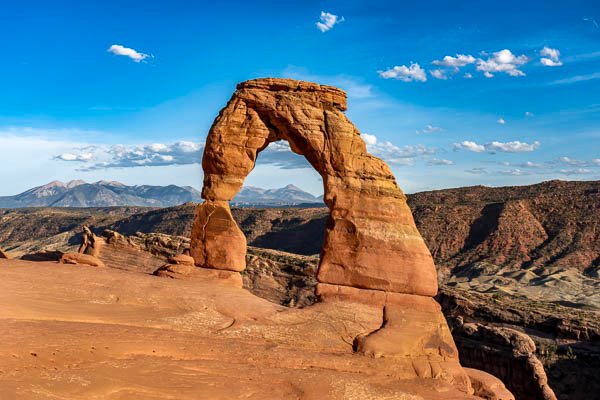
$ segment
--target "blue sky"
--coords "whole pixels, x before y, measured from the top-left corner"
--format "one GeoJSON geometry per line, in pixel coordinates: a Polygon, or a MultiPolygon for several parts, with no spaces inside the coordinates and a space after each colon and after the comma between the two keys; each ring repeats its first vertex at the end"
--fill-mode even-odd
{"type": "MultiPolygon", "coordinates": [[[[223,2],[157,1],[22,1],[5,4],[0,15],[3,55],[0,72],[0,154],[3,159],[1,195],[10,195],[55,179],[118,180],[128,184],[171,184],[202,186],[200,162],[203,141],[212,121],[232,93],[237,82],[263,76],[291,77],[339,86],[349,93],[348,115],[364,135],[371,152],[389,162],[401,187],[408,192],[469,185],[520,185],[552,179],[600,179],[600,3],[596,1],[426,1],[416,2],[305,1],[223,2]]],[[[280,144],[262,153],[246,184],[274,188],[291,182],[316,194],[323,192],[318,175],[280,144]]]]}

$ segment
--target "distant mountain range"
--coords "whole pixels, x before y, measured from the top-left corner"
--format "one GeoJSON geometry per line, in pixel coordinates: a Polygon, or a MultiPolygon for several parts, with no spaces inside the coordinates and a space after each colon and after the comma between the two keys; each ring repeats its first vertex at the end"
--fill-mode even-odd
{"type": "MultiPolygon", "coordinates": [[[[114,181],[100,181],[93,183],[87,183],[81,180],[74,180],[66,183],[54,181],[42,186],[35,187],[15,196],[0,196],[0,208],[47,207],[99,207],[122,206],[168,207],[190,202],[202,202],[200,192],[193,187],[187,186],[180,187],[175,185],[162,186],[140,185],[130,186],[114,181]]],[[[265,189],[254,187],[244,187],[236,197],[232,203],[241,206],[290,206],[304,204],[322,203],[322,197],[316,197],[293,185],[288,185],[278,189],[265,189]]]]}

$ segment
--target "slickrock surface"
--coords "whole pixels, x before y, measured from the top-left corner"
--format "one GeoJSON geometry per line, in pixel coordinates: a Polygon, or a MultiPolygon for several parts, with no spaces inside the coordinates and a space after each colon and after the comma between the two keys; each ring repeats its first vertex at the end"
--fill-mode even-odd
{"type": "Polygon", "coordinates": [[[333,87],[286,79],[265,78],[240,83],[227,105],[219,114],[209,132],[203,157],[204,181],[202,196],[207,201],[198,207],[192,233],[192,253],[198,266],[212,268],[238,270],[243,269],[243,257],[227,260],[232,250],[245,249],[245,239],[235,224],[226,204],[239,192],[246,177],[253,168],[258,154],[271,143],[280,140],[288,141],[293,152],[303,155],[322,177],[324,184],[324,200],[331,212],[326,227],[318,275],[319,282],[433,297],[437,291],[437,277],[432,258],[416,227],[404,195],[398,187],[388,166],[381,160],[369,154],[358,130],[345,116],[346,98],[345,92],[333,87]],[[225,227],[224,237],[215,236],[217,231],[213,226],[225,227]],[[222,247],[212,249],[219,243],[222,247]]]}
{"type": "MultiPolygon", "coordinates": [[[[415,377],[413,365],[394,359],[364,357],[352,353],[352,340],[361,333],[377,329],[381,324],[381,314],[371,306],[358,303],[324,303],[300,310],[284,308],[257,297],[242,289],[217,284],[213,281],[166,279],[124,270],[10,260],[0,260],[0,379],[0,399],[66,398],[71,399],[229,399],[234,398],[257,399],[475,399],[444,379],[424,379],[415,377]]],[[[495,380],[488,386],[499,386],[495,380]]]]}

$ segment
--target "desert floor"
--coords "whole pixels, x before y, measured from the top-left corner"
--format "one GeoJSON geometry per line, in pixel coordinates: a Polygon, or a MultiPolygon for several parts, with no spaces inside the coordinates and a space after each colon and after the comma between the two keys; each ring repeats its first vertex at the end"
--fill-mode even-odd
{"type": "Polygon", "coordinates": [[[472,398],[436,380],[406,379],[411,374],[392,359],[366,357],[352,353],[352,340],[357,334],[374,330],[382,324],[380,312],[367,306],[339,303],[318,304],[304,309],[287,309],[257,297],[245,290],[204,281],[182,281],[114,269],[9,260],[0,261],[0,399],[367,399],[472,398]]]}

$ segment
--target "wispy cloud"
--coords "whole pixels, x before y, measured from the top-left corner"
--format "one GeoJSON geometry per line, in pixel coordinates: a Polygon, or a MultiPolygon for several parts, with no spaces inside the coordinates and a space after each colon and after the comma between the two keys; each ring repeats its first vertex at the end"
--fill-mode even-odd
{"type": "Polygon", "coordinates": [[[438,166],[443,165],[447,166],[449,165],[453,165],[455,164],[454,161],[446,159],[439,159],[435,158],[430,160],[426,163],[429,165],[434,165],[438,166]]]}
{"type": "Polygon", "coordinates": [[[435,154],[437,150],[420,144],[416,145],[412,145],[398,146],[388,141],[379,141],[375,135],[367,134],[361,134],[367,145],[367,150],[372,154],[391,164],[402,165],[412,165],[415,159],[424,156],[435,154]]]}
{"type": "Polygon", "coordinates": [[[331,13],[322,11],[320,15],[320,21],[316,22],[316,27],[322,32],[326,32],[332,29],[335,25],[340,23],[344,21],[344,17],[339,17],[331,13]]]}
{"type": "Polygon", "coordinates": [[[590,73],[592,74],[582,75],[578,75],[563,79],[553,81],[548,84],[550,85],[558,85],[571,84],[588,81],[591,80],[599,79],[600,77],[600,72],[590,73]]]}
{"type": "Polygon", "coordinates": [[[484,144],[479,144],[473,141],[466,140],[461,142],[453,144],[454,150],[465,150],[478,153],[481,153],[486,151],[491,153],[500,152],[506,152],[510,153],[521,152],[529,152],[537,150],[541,145],[540,141],[535,141],[532,143],[517,141],[506,142],[494,141],[484,144]]]}
{"type": "Polygon", "coordinates": [[[418,63],[412,63],[407,67],[406,65],[396,66],[387,70],[378,71],[379,76],[385,79],[393,79],[400,80],[406,82],[418,81],[423,82],[427,82],[427,77],[424,69],[422,69],[418,63]]]}
{"type": "Polygon", "coordinates": [[[506,124],[506,120],[503,118],[499,118],[497,121],[497,123],[502,125],[506,124]]]}
{"type": "Polygon", "coordinates": [[[118,44],[114,44],[109,47],[107,51],[115,55],[120,56],[124,56],[128,57],[137,63],[141,62],[148,58],[153,56],[143,53],[139,52],[134,49],[130,48],[118,44]]]}
{"type": "Polygon", "coordinates": [[[431,124],[428,124],[426,127],[420,130],[416,130],[415,133],[418,134],[427,134],[439,132],[443,131],[443,129],[439,127],[435,126],[431,124]]]}

